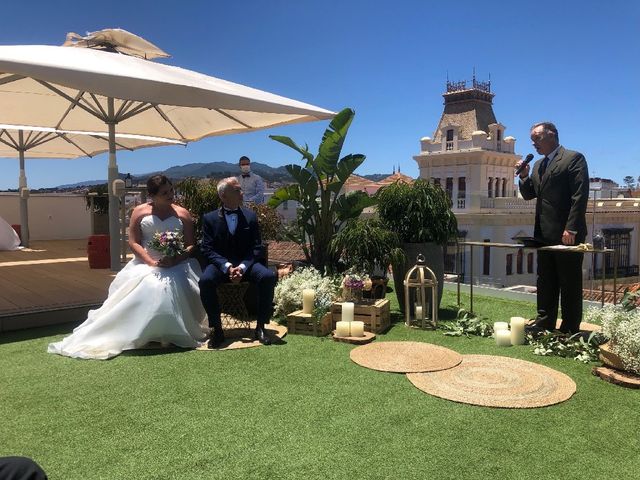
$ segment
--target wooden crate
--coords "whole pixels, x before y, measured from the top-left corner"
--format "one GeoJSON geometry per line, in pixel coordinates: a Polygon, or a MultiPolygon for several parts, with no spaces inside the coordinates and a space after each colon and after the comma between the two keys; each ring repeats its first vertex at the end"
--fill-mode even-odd
{"type": "MultiPolygon", "coordinates": [[[[390,325],[390,303],[388,299],[378,299],[370,303],[357,303],[354,307],[354,321],[363,321],[365,330],[374,333],[379,333],[388,329],[390,325]]],[[[342,320],[342,304],[337,302],[332,304],[331,308],[332,322],[332,328],[335,328],[336,322],[342,320]]]]}
{"type": "Polygon", "coordinates": [[[331,318],[331,314],[327,313],[321,320],[315,320],[311,314],[307,314],[300,310],[287,315],[287,323],[288,333],[293,334],[297,334],[317,336],[324,336],[330,333],[332,328],[331,318]]]}

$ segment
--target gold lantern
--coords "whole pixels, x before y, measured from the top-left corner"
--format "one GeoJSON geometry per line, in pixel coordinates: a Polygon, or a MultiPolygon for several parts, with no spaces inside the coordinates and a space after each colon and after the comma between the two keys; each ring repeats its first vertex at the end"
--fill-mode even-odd
{"type": "Polygon", "coordinates": [[[425,258],[421,253],[417,257],[417,264],[408,270],[404,280],[405,298],[405,322],[407,326],[411,326],[413,319],[420,323],[422,328],[425,328],[425,323],[427,319],[427,314],[426,310],[427,302],[427,293],[430,289],[431,297],[431,315],[430,322],[434,329],[437,325],[438,305],[437,307],[438,289],[438,284],[436,276],[432,270],[425,263],[425,258]]]}

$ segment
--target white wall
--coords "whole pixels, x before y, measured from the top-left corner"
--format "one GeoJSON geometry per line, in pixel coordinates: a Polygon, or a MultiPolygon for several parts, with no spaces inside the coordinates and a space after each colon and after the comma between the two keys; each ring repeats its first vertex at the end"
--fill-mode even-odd
{"type": "MultiPolygon", "coordinates": [[[[88,237],[91,233],[90,215],[87,209],[84,195],[44,194],[33,194],[29,197],[28,204],[30,240],[46,240],[79,239],[88,237]]],[[[20,224],[19,198],[17,193],[0,193],[0,216],[10,224],[20,224]]]]}

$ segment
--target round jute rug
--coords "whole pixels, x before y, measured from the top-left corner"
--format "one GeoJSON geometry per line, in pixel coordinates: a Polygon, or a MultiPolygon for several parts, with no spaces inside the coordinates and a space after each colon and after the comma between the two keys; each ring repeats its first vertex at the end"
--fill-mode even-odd
{"type": "Polygon", "coordinates": [[[484,406],[506,408],[534,408],[556,404],[567,400],[575,393],[576,385],[572,379],[563,373],[535,363],[507,357],[480,355],[464,355],[461,363],[453,369],[430,373],[412,373],[406,375],[413,385],[426,393],[442,398],[462,403],[484,406]]]}
{"type": "MultiPolygon", "coordinates": [[[[601,326],[599,325],[593,324],[586,322],[581,322],[580,325],[580,331],[586,332],[601,331],[601,326]]],[[[559,330],[562,322],[562,319],[561,318],[557,320],[556,327],[559,330]]]]}
{"type": "Polygon", "coordinates": [[[377,342],[355,348],[350,352],[351,360],[364,367],[381,371],[401,373],[414,372],[429,372],[452,368],[462,362],[462,356],[456,352],[446,348],[422,342],[391,341],[387,342],[377,342]]]}
{"type": "MultiPolygon", "coordinates": [[[[233,328],[224,330],[226,340],[219,348],[213,349],[208,349],[207,344],[205,344],[196,349],[200,351],[220,351],[256,347],[261,346],[261,343],[253,338],[255,323],[253,321],[250,328],[233,328]]],[[[287,327],[275,323],[270,323],[265,326],[265,331],[269,336],[274,344],[278,344],[287,333],[287,327]]]]}

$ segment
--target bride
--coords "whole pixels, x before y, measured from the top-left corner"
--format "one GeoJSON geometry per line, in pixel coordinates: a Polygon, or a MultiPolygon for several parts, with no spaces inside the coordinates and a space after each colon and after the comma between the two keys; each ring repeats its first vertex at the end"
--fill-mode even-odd
{"type": "Polygon", "coordinates": [[[194,243],[194,230],[192,218],[187,210],[173,203],[173,186],[165,175],[156,175],[149,178],[147,187],[151,202],[137,207],[133,210],[129,230],[129,244],[135,256],[117,275],[109,288],[108,297],[99,309],[90,311],[87,320],[60,342],[48,344],[48,352],[82,359],[107,359],[115,356],[126,350],[139,348],[150,342],[159,342],[164,345],[171,343],[179,347],[196,348],[206,336],[205,313],[200,300],[198,282],[201,271],[196,260],[188,258],[194,243]],[[187,251],[176,256],[166,256],[148,246],[154,234],[176,230],[183,233],[185,246],[187,251]]]}

